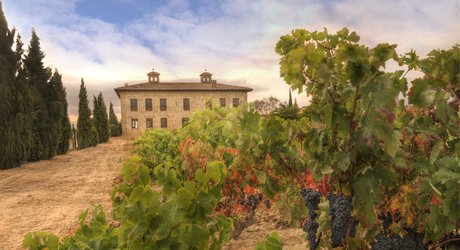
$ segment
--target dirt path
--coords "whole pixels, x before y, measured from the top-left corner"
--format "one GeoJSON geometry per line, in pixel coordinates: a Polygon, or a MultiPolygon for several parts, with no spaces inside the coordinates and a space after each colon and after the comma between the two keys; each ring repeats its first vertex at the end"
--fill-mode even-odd
{"type": "Polygon", "coordinates": [[[28,231],[45,231],[55,233],[61,237],[73,233],[78,224],[77,219],[78,214],[93,204],[102,204],[108,212],[111,204],[109,194],[112,188],[112,180],[119,174],[123,161],[128,157],[130,147],[127,140],[123,138],[112,138],[108,143],[84,150],[70,152],[65,155],[55,157],[50,160],[28,163],[18,168],[0,171],[0,250],[21,249],[22,238],[28,231]]]}

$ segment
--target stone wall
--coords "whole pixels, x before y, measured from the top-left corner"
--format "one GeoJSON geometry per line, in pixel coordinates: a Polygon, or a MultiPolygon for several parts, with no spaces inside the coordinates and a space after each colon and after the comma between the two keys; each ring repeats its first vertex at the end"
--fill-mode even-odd
{"type": "Polygon", "coordinates": [[[239,98],[239,103],[247,103],[247,92],[239,91],[164,91],[120,91],[121,113],[122,117],[121,119],[123,134],[129,137],[135,137],[146,130],[146,118],[153,118],[153,128],[160,128],[161,122],[161,118],[167,118],[167,124],[169,129],[178,129],[182,127],[182,118],[190,118],[194,111],[206,108],[207,102],[211,100],[214,105],[219,105],[221,98],[226,98],[226,107],[232,107],[232,102],[233,98],[239,98]],[[146,111],[145,102],[146,98],[152,98],[153,111],[146,111]],[[183,111],[183,98],[190,98],[190,111],[183,111]],[[165,98],[167,101],[167,111],[160,111],[160,98],[165,98]],[[137,99],[138,105],[138,111],[131,111],[130,102],[131,99],[137,99]],[[138,119],[138,128],[132,128],[131,123],[132,119],[138,119]]]}

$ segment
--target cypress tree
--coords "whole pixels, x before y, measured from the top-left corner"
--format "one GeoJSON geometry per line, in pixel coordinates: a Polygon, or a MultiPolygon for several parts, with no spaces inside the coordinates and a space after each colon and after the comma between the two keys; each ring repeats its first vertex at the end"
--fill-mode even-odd
{"type": "Polygon", "coordinates": [[[69,145],[70,129],[70,123],[67,112],[67,108],[66,93],[62,81],[62,77],[56,69],[48,84],[48,89],[46,98],[46,102],[48,107],[48,111],[50,118],[50,129],[55,132],[51,134],[51,140],[49,146],[50,157],[56,154],[64,154],[68,151],[69,145]]]}
{"type": "Polygon", "coordinates": [[[121,124],[119,124],[118,120],[113,108],[113,105],[110,101],[109,112],[109,116],[110,132],[112,137],[120,136],[121,134],[121,124]]]}
{"type": "Polygon", "coordinates": [[[109,121],[108,120],[107,110],[101,91],[96,99],[96,97],[94,97],[94,109],[93,107],[94,124],[97,130],[99,143],[104,143],[108,141],[110,137],[109,121]]]}
{"type": "Polygon", "coordinates": [[[91,111],[89,105],[86,88],[82,78],[81,83],[79,97],[79,104],[77,126],[77,137],[78,149],[82,149],[96,145],[98,141],[97,131],[95,127],[91,118],[91,111]]]}
{"type": "Polygon", "coordinates": [[[54,155],[56,147],[55,138],[56,128],[48,111],[49,106],[47,102],[49,100],[48,95],[48,80],[51,75],[51,69],[44,67],[43,62],[44,54],[40,47],[40,42],[35,30],[32,30],[32,35],[28,50],[28,53],[25,58],[24,63],[30,85],[31,85],[32,98],[34,116],[32,123],[32,145],[29,157],[31,161],[51,158],[54,155]]]}
{"type": "Polygon", "coordinates": [[[50,129],[49,138],[50,140],[47,145],[48,153],[49,158],[55,155],[57,151],[59,142],[62,134],[62,128],[61,124],[64,117],[64,104],[62,98],[61,89],[63,88],[62,83],[62,77],[56,69],[48,83],[47,88],[47,95],[45,96],[45,100],[49,116],[49,121],[48,128],[50,129]]]}
{"type": "Polygon", "coordinates": [[[100,136],[98,127],[99,123],[98,125],[97,113],[99,112],[99,104],[97,99],[94,95],[93,97],[93,105],[92,120],[95,128],[98,133],[98,139],[97,143],[99,143],[100,139],[100,136]]]}
{"type": "Polygon", "coordinates": [[[15,53],[16,73],[12,95],[14,104],[13,109],[15,116],[13,120],[14,127],[16,131],[16,135],[13,142],[15,146],[14,150],[16,157],[16,162],[18,166],[26,161],[30,152],[32,136],[32,125],[33,109],[31,101],[31,93],[27,78],[26,72],[23,66],[23,55],[24,53],[22,40],[20,35],[18,33],[16,40],[16,49],[15,53]]]}
{"type": "Polygon", "coordinates": [[[63,116],[60,122],[60,136],[56,152],[58,154],[63,154],[67,153],[69,149],[70,144],[69,146],[72,131],[71,130],[71,124],[68,115],[68,104],[66,98],[66,90],[63,86],[62,82],[62,78],[60,75],[59,79],[60,79],[58,86],[58,88],[60,96],[60,100],[63,106],[63,116]]]}
{"type": "Polygon", "coordinates": [[[288,105],[290,108],[293,104],[292,101],[292,97],[291,88],[289,88],[289,98],[288,105]]]}
{"type": "Polygon", "coordinates": [[[13,84],[15,76],[15,71],[16,67],[15,63],[15,55],[12,49],[12,46],[14,42],[14,32],[10,31],[2,9],[1,2],[0,3],[0,83],[0,129],[0,168],[10,168],[19,165],[15,152],[14,138],[17,136],[14,121],[14,113],[13,109],[14,105],[13,94],[13,84]]]}

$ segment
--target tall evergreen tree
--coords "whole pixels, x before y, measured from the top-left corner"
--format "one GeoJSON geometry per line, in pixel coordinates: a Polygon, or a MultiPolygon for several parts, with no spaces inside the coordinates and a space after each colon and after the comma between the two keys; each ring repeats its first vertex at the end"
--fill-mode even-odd
{"type": "Polygon", "coordinates": [[[15,63],[15,55],[12,49],[12,46],[14,42],[14,32],[10,31],[0,2],[0,80],[0,135],[0,168],[8,168],[13,167],[19,164],[15,155],[15,149],[14,140],[16,133],[13,121],[14,121],[14,114],[13,110],[14,102],[12,92],[16,66],[15,63]]]}
{"type": "Polygon", "coordinates": [[[61,78],[63,77],[59,76],[60,81],[57,87],[60,95],[61,100],[60,100],[63,106],[63,116],[60,122],[60,136],[56,152],[58,154],[63,154],[67,153],[69,149],[70,144],[69,146],[72,131],[71,130],[71,125],[68,114],[68,105],[66,97],[66,90],[63,86],[61,78]]]}
{"type": "Polygon", "coordinates": [[[289,107],[293,105],[292,98],[291,88],[289,88],[289,98],[288,105],[289,107]]]}
{"type": "Polygon", "coordinates": [[[93,115],[94,123],[94,124],[97,130],[99,143],[104,143],[108,141],[110,137],[110,133],[108,117],[107,110],[101,91],[96,99],[96,97],[94,97],[93,115]]]}
{"type": "Polygon", "coordinates": [[[120,136],[121,134],[121,124],[119,124],[118,120],[113,108],[113,104],[110,102],[109,111],[109,116],[110,132],[112,137],[120,136]]]}
{"type": "Polygon", "coordinates": [[[47,97],[48,95],[48,80],[51,76],[51,69],[44,67],[43,60],[44,56],[45,56],[40,47],[40,42],[35,30],[32,30],[32,35],[28,50],[28,53],[25,58],[24,63],[29,82],[32,88],[32,101],[34,109],[34,115],[32,125],[32,145],[29,157],[31,161],[51,158],[54,155],[56,146],[54,134],[56,133],[56,127],[55,127],[48,111],[47,97]]]}
{"type": "Polygon", "coordinates": [[[55,154],[63,154],[67,152],[69,147],[70,127],[70,123],[67,112],[67,108],[66,93],[62,81],[62,77],[56,69],[48,84],[48,89],[46,99],[47,106],[51,124],[48,125],[55,131],[51,134],[50,151],[50,156],[53,156],[55,154]]]}
{"type": "Polygon", "coordinates": [[[97,132],[98,130],[98,139],[97,143],[99,143],[100,139],[100,137],[98,128],[97,119],[97,113],[99,109],[99,104],[97,99],[96,96],[93,96],[93,105],[92,118],[93,124],[96,129],[97,132]]]}
{"type": "Polygon", "coordinates": [[[61,89],[63,88],[62,83],[62,77],[56,69],[48,83],[47,88],[47,92],[45,98],[46,103],[49,116],[49,122],[48,126],[51,131],[49,134],[50,141],[48,143],[48,157],[51,157],[55,155],[57,151],[59,142],[62,135],[62,129],[61,125],[64,117],[64,106],[61,89]]]}
{"type": "Polygon", "coordinates": [[[96,145],[98,141],[97,131],[93,123],[93,119],[91,119],[91,111],[89,105],[86,88],[82,78],[81,83],[79,97],[79,104],[77,126],[77,137],[78,149],[82,149],[96,145]]]}
{"type": "Polygon", "coordinates": [[[15,116],[13,120],[14,127],[16,131],[16,135],[13,142],[15,146],[14,151],[17,159],[16,163],[19,165],[25,162],[29,155],[31,146],[32,134],[32,125],[33,109],[31,99],[31,91],[28,83],[26,71],[23,66],[23,55],[24,53],[22,40],[20,35],[18,33],[16,40],[15,62],[16,66],[16,72],[13,90],[12,94],[14,106],[13,107],[13,112],[15,116]]]}

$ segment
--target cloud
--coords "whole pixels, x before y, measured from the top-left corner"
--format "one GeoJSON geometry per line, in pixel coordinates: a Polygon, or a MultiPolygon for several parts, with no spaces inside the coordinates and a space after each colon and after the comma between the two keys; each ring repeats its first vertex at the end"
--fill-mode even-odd
{"type": "MultiPolygon", "coordinates": [[[[110,1],[107,11],[132,6],[140,15],[124,17],[118,22],[108,22],[114,17],[103,13],[84,11],[93,2],[85,0],[4,0],[4,9],[9,23],[16,25],[27,42],[31,27],[35,26],[46,54],[45,64],[59,69],[63,76],[68,92],[71,113],[75,114],[80,78],[85,78],[90,94],[96,94],[101,90],[108,101],[112,101],[116,107],[120,104],[112,89],[126,82],[142,81],[146,78],[145,74],[153,67],[160,72],[162,80],[188,79],[198,79],[198,75],[206,68],[221,82],[248,86],[255,89],[250,95],[250,99],[260,98],[272,95],[286,101],[288,96],[288,87],[279,76],[278,56],[274,51],[274,47],[280,36],[288,33],[294,28],[320,29],[326,26],[331,33],[345,26],[357,32],[369,47],[381,42],[397,43],[399,53],[408,52],[412,47],[422,56],[434,48],[447,48],[460,41],[460,4],[455,0],[429,1],[425,0],[387,1],[365,0],[319,0],[261,1],[225,0],[219,1],[207,0],[199,1],[175,0],[171,1],[123,0],[110,1]]],[[[295,96],[300,104],[306,104],[307,98],[303,94],[295,96]]]]}

